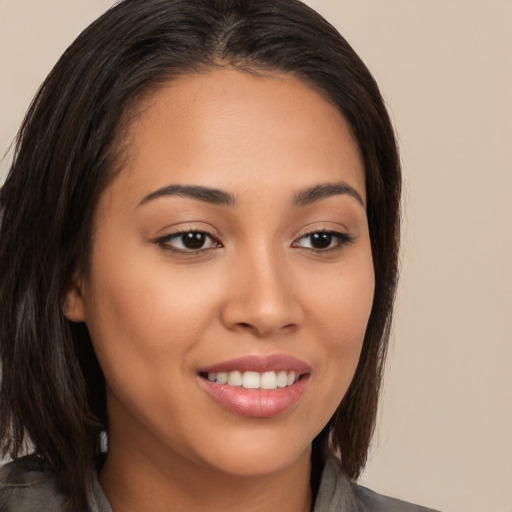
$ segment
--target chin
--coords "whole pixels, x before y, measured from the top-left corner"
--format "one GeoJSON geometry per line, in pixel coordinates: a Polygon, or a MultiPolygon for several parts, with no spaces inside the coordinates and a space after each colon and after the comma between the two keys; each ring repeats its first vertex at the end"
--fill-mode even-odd
{"type": "Polygon", "coordinates": [[[311,451],[311,444],[306,441],[290,439],[290,436],[277,438],[271,435],[255,434],[251,437],[244,436],[240,439],[236,440],[226,438],[222,446],[217,446],[214,452],[210,452],[203,460],[211,467],[230,476],[253,477],[263,476],[278,473],[290,468],[300,461],[309,460],[311,451]]]}

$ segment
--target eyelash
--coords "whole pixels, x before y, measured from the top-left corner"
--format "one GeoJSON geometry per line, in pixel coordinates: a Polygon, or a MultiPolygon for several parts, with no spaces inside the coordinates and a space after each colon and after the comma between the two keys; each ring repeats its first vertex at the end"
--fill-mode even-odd
{"type": "MultiPolygon", "coordinates": [[[[155,240],[155,243],[165,250],[176,253],[191,255],[198,255],[210,250],[223,247],[222,243],[216,237],[205,231],[195,230],[183,230],[162,237],[155,240]],[[194,236],[199,237],[203,236],[207,239],[209,239],[212,246],[208,247],[190,248],[185,247],[181,248],[172,247],[171,242],[180,239],[183,246],[183,237],[187,234],[192,241],[194,236]]],[[[329,230],[317,230],[305,234],[292,243],[292,247],[296,248],[300,248],[299,242],[309,238],[311,244],[314,235],[321,235],[325,242],[326,236],[330,237],[328,247],[324,248],[304,247],[303,248],[314,253],[327,253],[340,250],[345,246],[353,243],[354,239],[349,235],[345,233],[329,230]],[[334,241],[334,247],[331,246],[334,241]]],[[[321,240],[321,238],[316,239],[321,240]]]]}
{"type": "Polygon", "coordinates": [[[354,242],[354,238],[346,233],[330,230],[317,230],[305,234],[292,243],[292,247],[298,247],[298,242],[305,239],[309,238],[310,242],[315,235],[321,235],[325,239],[326,236],[330,237],[329,243],[329,247],[325,248],[304,247],[314,253],[326,253],[341,250],[345,246],[354,242]],[[334,246],[330,248],[330,246],[334,241],[334,246]]]}
{"type": "Polygon", "coordinates": [[[159,245],[163,249],[175,253],[191,255],[196,255],[212,249],[222,247],[222,243],[217,238],[205,231],[189,229],[178,231],[155,240],[155,243],[159,245]],[[210,240],[213,245],[214,246],[205,248],[201,247],[196,249],[184,248],[179,248],[173,247],[170,243],[174,240],[181,240],[183,246],[183,237],[186,235],[199,236],[203,235],[205,238],[210,240]]]}

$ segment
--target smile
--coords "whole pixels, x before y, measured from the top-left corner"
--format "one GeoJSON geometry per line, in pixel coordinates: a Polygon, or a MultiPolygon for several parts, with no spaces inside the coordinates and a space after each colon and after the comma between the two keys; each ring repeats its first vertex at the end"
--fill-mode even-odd
{"type": "Polygon", "coordinates": [[[273,390],[279,388],[284,388],[292,385],[300,378],[300,374],[298,374],[294,371],[286,372],[288,371],[270,371],[261,373],[254,371],[233,371],[229,372],[210,372],[205,376],[209,381],[219,384],[226,384],[233,387],[241,387],[247,389],[273,390]]]}
{"type": "Polygon", "coordinates": [[[238,415],[256,418],[266,418],[273,417],[293,408],[305,392],[308,386],[311,369],[306,363],[295,358],[285,355],[274,355],[270,356],[248,356],[216,364],[205,368],[201,368],[198,373],[200,385],[215,402],[224,408],[238,415]]]}

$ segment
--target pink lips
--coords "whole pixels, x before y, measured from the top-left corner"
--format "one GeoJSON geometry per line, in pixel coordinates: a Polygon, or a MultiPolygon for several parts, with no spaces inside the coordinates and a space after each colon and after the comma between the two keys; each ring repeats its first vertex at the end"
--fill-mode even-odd
{"type": "Polygon", "coordinates": [[[311,369],[306,363],[290,356],[280,354],[265,357],[257,356],[248,356],[227,361],[199,369],[199,378],[201,386],[219,403],[231,411],[244,416],[259,418],[266,418],[276,416],[290,408],[298,401],[305,391],[307,386],[311,369]],[[228,373],[233,371],[252,371],[261,373],[271,371],[280,372],[278,371],[294,372],[300,377],[295,383],[286,387],[269,390],[255,389],[247,389],[240,387],[235,387],[210,381],[203,377],[209,373],[227,372],[228,373]]]}
{"type": "Polygon", "coordinates": [[[199,369],[199,373],[225,372],[236,371],[254,371],[258,372],[273,371],[294,371],[299,374],[311,372],[310,367],[302,361],[296,358],[281,354],[267,356],[247,356],[219,363],[205,367],[199,369]]]}

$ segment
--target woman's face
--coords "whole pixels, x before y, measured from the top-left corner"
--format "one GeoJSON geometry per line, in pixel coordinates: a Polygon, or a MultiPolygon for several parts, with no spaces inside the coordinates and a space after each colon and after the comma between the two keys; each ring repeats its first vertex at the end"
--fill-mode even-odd
{"type": "Polygon", "coordinates": [[[262,78],[238,71],[225,69],[175,79],[145,102],[128,135],[126,165],[101,197],[96,213],[90,271],[78,279],[67,300],[67,318],[86,322],[107,382],[110,446],[149,460],[192,464],[234,475],[270,474],[305,459],[314,436],[324,427],[345,394],[357,364],[373,298],[374,276],[366,214],[363,164],[355,142],[343,117],[327,100],[296,78],[284,75],[262,78]]]}

